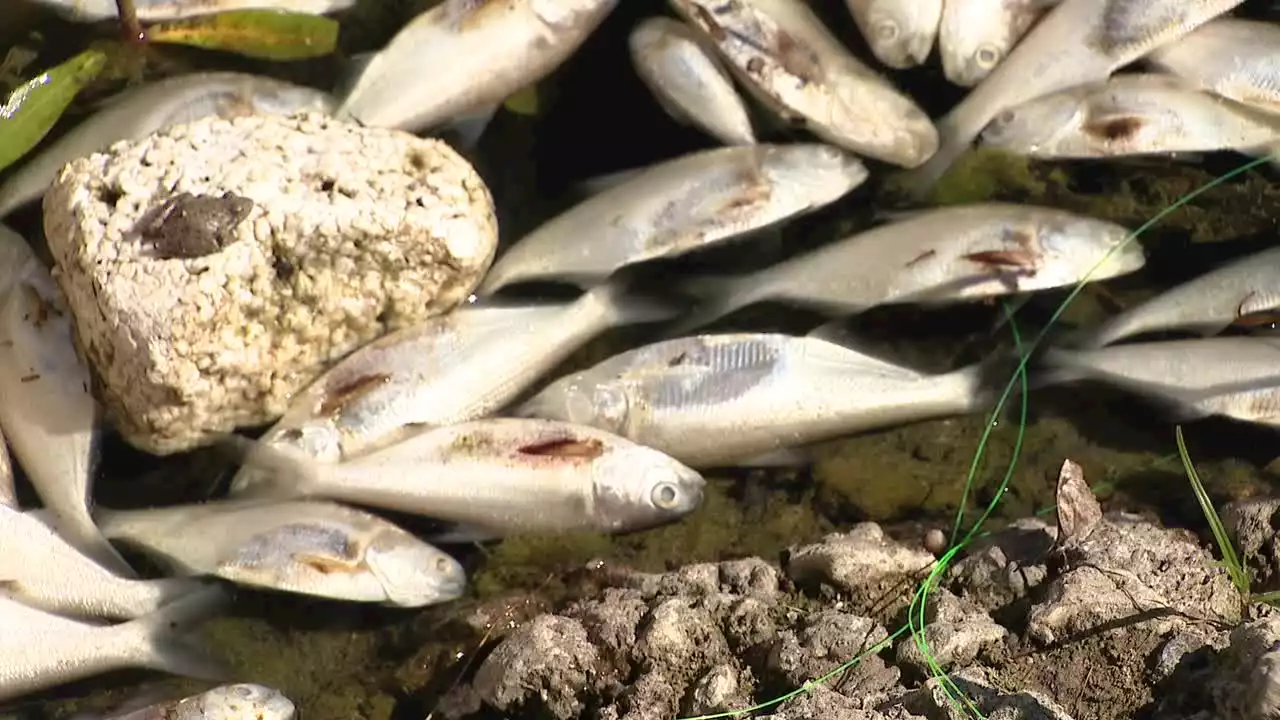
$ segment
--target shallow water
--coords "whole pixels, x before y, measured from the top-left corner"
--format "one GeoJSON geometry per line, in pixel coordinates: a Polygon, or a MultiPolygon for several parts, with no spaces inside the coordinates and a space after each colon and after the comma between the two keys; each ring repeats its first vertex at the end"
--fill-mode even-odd
{"type": "MultiPolygon", "coordinates": [[[[422,611],[398,611],[241,590],[232,616],[209,624],[209,642],[232,660],[238,679],[277,686],[293,699],[308,720],[424,718],[450,684],[513,623],[591,585],[591,562],[656,570],[690,562],[756,555],[768,558],[862,518],[886,521],[905,534],[951,526],[987,419],[985,415],[928,422],[821,445],[813,467],[795,470],[709,473],[710,490],[703,508],[679,525],[622,537],[591,536],[514,540],[483,549],[458,549],[473,578],[473,593],[464,601],[422,611]]],[[[663,11],[658,0],[629,0],[543,90],[544,112],[535,119],[501,113],[473,158],[498,201],[504,242],[511,242],[564,204],[567,187],[579,180],[711,145],[703,136],[669,121],[629,70],[624,35],[640,16],[663,11]],[[649,128],[638,136],[623,127],[649,128]]],[[[1092,387],[1032,393],[1021,454],[996,514],[1003,519],[1023,516],[1050,505],[1063,458],[1078,461],[1110,506],[1150,512],[1169,524],[1202,530],[1204,523],[1176,459],[1172,425],[1166,416],[1132,396],[1092,387]]],[[[1001,199],[1059,206],[1136,226],[1183,194],[1242,161],[1239,156],[1212,157],[1199,164],[1159,160],[1121,163],[1035,164],[978,154],[957,171],[944,189],[947,201],[1001,199]]],[[[1145,272],[1085,291],[1063,318],[1064,326],[1088,323],[1219,262],[1274,244],[1280,197],[1269,170],[1227,183],[1170,216],[1141,240],[1151,255],[1145,272]]],[[[1000,307],[977,305],[946,310],[886,309],[866,314],[852,327],[876,352],[922,368],[940,371],[1010,347],[1009,328],[993,331],[1000,307]]],[[[209,497],[227,480],[211,452],[158,461],[115,441],[108,447],[98,500],[110,506],[140,506],[209,497]]],[[[1275,478],[1265,467],[1280,450],[1271,430],[1208,420],[1185,428],[1190,450],[1212,497],[1218,502],[1268,492],[1275,478]]],[[[866,225],[878,203],[874,180],[838,204],[789,226],[781,242],[736,244],[695,262],[754,266],[866,225]]],[[[76,709],[108,707],[137,693],[142,686],[174,693],[204,689],[195,682],[127,672],[71,686],[22,706],[23,717],[68,718],[76,709]]],[[[39,47],[37,67],[59,61],[87,39],[90,31],[24,12],[0,31],[0,44],[39,47]],[[18,29],[23,22],[41,29],[48,45],[34,44],[18,29]]],[[[970,511],[991,501],[1014,452],[1019,407],[1015,401],[1000,415],[970,495],[970,511]]],[[[266,65],[196,51],[165,49],[163,66],[266,68],[284,77],[320,83],[334,75],[335,61],[266,65]]],[[[366,3],[341,39],[344,52],[355,52],[377,44],[413,11],[413,2],[366,3]]],[[[961,95],[932,68],[894,76],[934,115],[961,95]]],[[[737,314],[716,327],[806,330],[817,318],[783,308],[762,308],[737,314]]],[[[1066,292],[1040,295],[1019,312],[1024,339],[1035,335],[1066,292]]],[[[571,365],[583,365],[648,338],[640,333],[615,332],[584,349],[571,365]]],[[[825,14],[840,37],[857,37],[839,0],[825,14]]],[[[13,223],[33,238],[40,222],[30,210],[13,223]]]]}

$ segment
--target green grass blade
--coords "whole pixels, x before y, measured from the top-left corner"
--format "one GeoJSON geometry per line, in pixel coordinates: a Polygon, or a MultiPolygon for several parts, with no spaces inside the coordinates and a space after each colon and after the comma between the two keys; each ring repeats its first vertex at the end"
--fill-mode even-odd
{"type": "Polygon", "coordinates": [[[1248,573],[1244,568],[1231,542],[1227,532],[1196,470],[1187,450],[1181,425],[1175,427],[1175,435],[1179,456],[1194,493],[1222,555],[1224,568],[1243,598],[1249,600],[1250,594],[1251,580],[1248,573]]]}
{"type": "Polygon", "coordinates": [[[76,95],[103,70],[108,57],[101,50],[92,49],[83,52],[15,88],[0,109],[0,171],[16,162],[40,142],[57,122],[76,95]]]}
{"type": "Polygon", "coordinates": [[[153,42],[179,44],[235,53],[259,59],[285,61],[319,57],[332,53],[336,45],[340,25],[330,17],[266,9],[247,9],[205,15],[152,25],[146,31],[148,39],[153,42]]]}

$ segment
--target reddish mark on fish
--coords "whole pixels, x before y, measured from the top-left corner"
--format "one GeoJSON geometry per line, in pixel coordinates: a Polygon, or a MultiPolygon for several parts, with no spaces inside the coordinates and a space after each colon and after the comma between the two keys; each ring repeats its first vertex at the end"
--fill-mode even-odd
{"type": "Polygon", "coordinates": [[[670,367],[676,367],[685,363],[688,359],[688,352],[682,351],[668,361],[667,366],[670,367]]]}
{"type": "Polygon", "coordinates": [[[920,263],[937,255],[937,251],[934,249],[930,249],[921,253],[904,265],[906,268],[910,268],[920,263]]]}
{"type": "Polygon", "coordinates": [[[37,374],[30,374],[20,378],[20,382],[27,383],[35,381],[40,379],[41,375],[37,374]]]}
{"type": "Polygon", "coordinates": [[[336,387],[327,389],[324,399],[317,409],[317,414],[321,416],[331,415],[340,412],[351,402],[362,397],[377,387],[383,385],[391,379],[391,375],[384,373],[378,373],[360,376],[336,387]]]}
{"type": "Polygon", "coordinates": [[[1280,321],[1280,309],[1274,308],[1245,312],[1245,306],[1257,295],[1257,291],[1251,291],[1242,298],[1237,307],[1232,325],[1240,327],[1256,327],[1273,324],[1280,321]]]}
{"type": "Polygon", "coordinates": [[[1083,129],[1087,134],[1109,141],[1131,139],[1139,133],[1145,126],[1145,122],[1140,117],[1126,116],[1103,119],[1099,121],[1091,121],[1084,124],[1083,129]]]}
{"type": "Polygon", "coordinates": [[[779,29],[775,41],[778,60],[784,69],[790,74],[807,83],[815,82],[821,79],[822,75],[821,65],[816,54],[793,38],[789,33],[779,29]]]}
{"type": "Polygon", "coordinates": [[[542,457],[595,459],[603,455],[605,451],[604,443],[596,439],[581,439],[569,437],[536,443],[518,448],[517,452],[521,454],[542,457]]]}
{"type": "Polygon", "coordinates": [[[1006,269],[1035,271],[1038,265],[1036,254],[1023,250],[998,250],[996,251],[984,251],[972,253],[962,256],[964,259],[995,269],[1006,269]]]}

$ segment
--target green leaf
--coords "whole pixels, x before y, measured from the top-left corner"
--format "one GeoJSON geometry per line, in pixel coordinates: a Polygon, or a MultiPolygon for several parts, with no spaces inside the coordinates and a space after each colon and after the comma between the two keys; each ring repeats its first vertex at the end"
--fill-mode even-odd
{"type": "Polygon", "coordinates": [[[1235,551],[1228,534],[1197,472],[1186,448],[1181,426],[1175,426],[1175,437],[1180,458],[1197,500],[1208,523],[1222,556],[1222,564],[1242,597],[1248,600],[1251,589],[1251,579],[1235,551]]]}
{"type": "Polygon", "coordinates": [[[333,52],[337,41],[339,24],[330,18],[309,14],[267,9],[246,9],[205,15],[152,25],[146,29],[147,38],[152,42],[188,45],[208,49],[233,52],[245,56],[269,60],[293,60],[324,56],[333,52]]]}
{"type": "Polygon", "coordinates": [[[76,95],[101,72],[106,63],[106,54],[92,48],[35,77],[14,89],[0,108],[0,171],[12,164],[38,144],[56,123],[76,95]]]}

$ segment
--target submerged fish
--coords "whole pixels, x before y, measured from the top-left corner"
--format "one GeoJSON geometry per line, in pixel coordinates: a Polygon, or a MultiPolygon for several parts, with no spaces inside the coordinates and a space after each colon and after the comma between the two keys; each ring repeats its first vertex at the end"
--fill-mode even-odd
{"type": "Polygon", "coordinates": [[[409,22],[363,69],[343,101],[339,114],[352,116],[364,125],[422,131],[476,112],[495,108],[515,92],[541,80],[570,56],[614,8],[619,0],[445,0],[409,22]]]}
{"type": "Polygon", "coordinates": [[[229,118],[253,114],[287,115],[304,110],[332,112],[337,102],[325,92],[267,77],[233,72],[208,72],[181,75],[160,80],[129,89],[107,100],[98,111],[17,168],[0,187],[0,218],[27,203],[39,200],[66,162],[104,150],[118,141],[142,138],[167,127],[214,115],[229,118]]]}
{"type": "Polygon", "coordinates": [[[686,287],[702,301],[672,332],[684,332],[753,303],[769,300],[789,302],[843,314],[858,313],[878,305],[912,303],[939,304],[1062,287],[1085,279],[1100,280],[1141,269],[1146,259],[1137,242],[1126,242],[1130,232],[1117,224],[1047,207],[998,203],[980,203],[927,210],[899,221],[881,225],[746,276],[698,279],[686,287]]]}
{"type": "Polygon", "coordinates": [[[1169,403],[1180,417],[1190,419],[1218,415],[1253,423],[1280,426],[1280,339],[1264,337],[1218,337],[1200,339],[1118,345],[1088,350],[1051,349],[1043,356],[1048,372],[1042,377],[1041,384],[1054,384],[1090,379],[1110,384],[1169,403]]]}
{"type": "Polygon", "coordinates": [[[530,533],[543,534],[578,531],[621,532],[645,529],[672,522],[695,510],[702,501],[704,481],[700,475],[661,453],[595,428],[537,419],[494,418],[423,431],[390,446],[334,465],[264,448],[249,454],[250,465],[257,459],[272,473],[272,481],[254,488],[254,494],[319,497],[429,516],[484,530],[496,537],[530,533]]]}
{"type": "Polygon", "coordinates": [[[1203,25],[1177,41],[1158,48],[1144,59],[1153,66],[1221,96],[1274,113],[1280,113],[1280,27],[1276,23],[1232,18],[1219,18],[1203,25]]]}
{"type": "Polygon", "coordinates": [[[898,188],[918,196],[926,193],[992,120],[1004,110],[1040,96],[1079,85],[1098,82],[1156,48],[1176,40],[1206,22],[1240,4],[1244,0],[1064,0],[1031,29],[994,71],[936,124],[939,141],[937,152],[922,166],[900,173],[893,181],[898,188]]]}
{"type": "Polygon", "coordinates": [[[869,173],[861,161],[836,147],[819,144],[730,146],[688,154],[650,167],[580,203],[534,230],[499,256],[476,292],[485,295],[516,282],[554,278],[586,284],[606,277],[621,267],[657,258],[671,257],[738,237],[819,208],[839,199],[864,181],[869,173]]]}
{"type": "Polygon", "coordinates": [[[940,375],[927,375],[862,354],[856,350],[815,337],[743,333],[688,337],[664,341],[622,353],[591,368],[557,380],[521,406],[519,414],[593,425],[662,451],[696,468],[730,465],[780,449],[907,422],[970,412],[987,403],[979,365],[940,375]]]}
{"type": "Polygon", "coordinates": [[[90,391],[90,370],[74,347],[71,314],[48,269],[44,267],[20,236],[8,231],[0,232],[1,255],[17,262],[9,268],[13,281],[0,297],[0,426],[45,507],[51,512],[57,529],[72,545],[114,573],[128,578],[137,575],[94,526],[89,510],[92,480],[99,454],[97,424],[99,419],[98,407],[90,391]]]}
{"type": "Polygon", "coordinates": [[[756,142],[751,120],[744,102],[734,87],[732,78],[696,33],[685,24],[666,17],[650,17],[638,24],[630,34],[629,43],[631,58],[637,74],[667,113],[679,122],[697,127],[727,145],[750,145],[756,142]]]}
{"type": "Polygon", "coordinates": [[[1280,140],[1280,117],[1201,91],[1172,76],[1153,74],[1119,74],[1104,82],[1085,85],[1042,96],[1002,111],[981,134],[980,144],[1038,158],[1093,158],[1137,155],[1230,150],[1255,150],[1280,140]]]}
{"type": "Polygon", "coordinates": [[[977,85],[1003,60],[1023,36],[1043,14],[1058,4],[1059,0],[945,0],[938,38],[939,49],[945,76],[951,83],[965,87],[977,85]]]}
{"type": "Polygon", "coordinates": [[[99,510],[101,526],[108,536],[154,554],[183,574],[213,576],[245,585],[328,598],[415,608],[456,599],[464,593],[466,580],[461,566],[451,557],[382,518],[352,508],[325,502],[274,502],[223,500],[200,504],[136,510],[99,510]]]}
{"type": "Polygon", "coordinates": [[[0,555],[0,596],[17,600],[29,606],[60,614],[99,618],[135,618],[151,613],[166,604],[199,590],[205,584],[185,579],[137,580],[124,578],[113,574],[83,555],[54,532],[37,513],[25,513],[10,507],[0,506],[0,545],[4,550],[0,555]]]}
{"type": "Polygon", "coordinates": [[[130,711],[114,713],[100,720],[292,720],[295,716],[295,705],[278,690],[257,684],[232,684],[217,687],[202,693],[177,700],[164,702],[130,711]]]}
{"type": "Polygon", "coordinates": [[[669,0],[672,7],[718,49],[737,78],[760,101],[789,122],[801,124],[821,139],[851,151],[897,165],[913,168],[928,159],[937,148],[937,133],[925,112],[886,79],[856,59],[842,42],[835,38],[803,0],[669,0]]]}
{"type": "Polygon", "coordinates": [[[201,679],[220,679],[227,673],[221,664],[180,641],[182,636],[210,617],[224,604],[226,597],[219,589],[211,588],[165,606],[146,616],[123,624],[106,625],[70,619],[30,607],[20,602],[0,597],[0,671],[0,702],[69,682],[120,669],[147,668],[201,679]]]}
{"type": "Polygon", "coordinates": [[[931,54],[943,12],[944,0],[846,0],[856,24],[871,50],[880,62],[891,68],[904,69],[923,64],[931,54]]]}
{"type": "MultiPolygon", "coordinates": [[[[572,302],[513,307],[473,305],[382,337],[347,356],[294,398],[289,410],[260,440],[266,444],[291,448],[322,461],[337,462],[392,443],[426,426],[442,426],[480,418],[502,409],[594,336],[609,328],[629,323],[668,318],[670,314],[627,299],[617,287],[605,284],[572,302]]],[[[232,486],[238,489],[253,481],[251,468],[242,468],[232,486]]]]}
{"type": "Polygon", "coordinates": [[[1097,348],[1125,338],[1153,331],[1180,330],[1212,335],[1236,323],[1247,324],[1257,318],[1272,319],[1280,312],[1280,248],[1273,248],[1234,261],[1164,292],[1115,316],[1089,334],[1084,343],[1097,348]]]}
{"type": "MultiPolygon", "coordinates": [[[[152,22],[179,19],[220,12],[258,8],[312,14],[323,14],[345,10],[354,5],[357,0],[132,0],[139,21],[152,22]]],[[[38,4],[52,10],[67,19],[78,22],[95,22],[117,18],[117,0],[33,0],[38,4]]]]}

